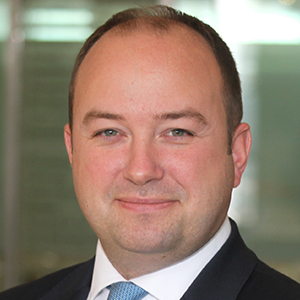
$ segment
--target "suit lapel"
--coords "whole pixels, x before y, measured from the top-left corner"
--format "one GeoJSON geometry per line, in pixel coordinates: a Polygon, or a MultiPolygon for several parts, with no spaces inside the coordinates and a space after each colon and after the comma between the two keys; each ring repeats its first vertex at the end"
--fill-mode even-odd
{"type": "Polygon", "coordinates": [[[238,231],[236,224],[231,220],[232,231],[229,238],[220,250],[215,256],[207,265],[195,280],[181,299],[182,300],[197,300],[201,299],[210,300],[232,300],[236,299],[240,291],[252,272],[258,260],[255,254],[246,247],[238,231]]]}
{"type": "Polygon", "coordinates": [[[80,265],[74,270],[70,273],[46,294],[38,300],[86,300],[90,289],[91,282],[94,264],[94,258],[85,263],[80,265]]]}

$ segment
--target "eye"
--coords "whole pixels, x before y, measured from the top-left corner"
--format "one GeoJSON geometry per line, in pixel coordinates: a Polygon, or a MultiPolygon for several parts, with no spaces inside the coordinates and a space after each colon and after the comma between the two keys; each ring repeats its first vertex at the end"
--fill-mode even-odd
{"type": "Polygon", "coordinates": [[[114,129],[103,129],[105,130],[98,131],[94,133],[93,137],[98,137],[96,136],[100,137],[99,136],[104,138],[108,138],[115,137],[121,134],[116,130],[114,129]]]}
{"type": "Polygon", "coordinates": [[[110,137],[118,135],[118,132],[116,130],[112,129],[105,129],[107,130],[103,130],[103,131],[99,133],[102,135],[108,137],[110,137]]]}
{"type": "Polygon", "coordinates": [[[170,131],[169,131],[167,135],[169,135],[175,137],[182,137],[186,135],[188,136],[192,136],[194,135],[190,132],[184,129],[183,129],[178,128],[174,129],[170,131]]]}

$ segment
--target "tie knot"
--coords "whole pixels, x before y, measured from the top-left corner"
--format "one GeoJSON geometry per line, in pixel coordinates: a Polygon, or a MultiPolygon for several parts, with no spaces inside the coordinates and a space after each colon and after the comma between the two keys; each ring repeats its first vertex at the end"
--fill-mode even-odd
{"type": "Polygon", "coordinates": [[[144,298],[147,294],[145,290],[138,286],[130,282],[118,282],[109,286],[108,288],[110,291],[109,295],[108,300],[140,300],[144,298]]]}

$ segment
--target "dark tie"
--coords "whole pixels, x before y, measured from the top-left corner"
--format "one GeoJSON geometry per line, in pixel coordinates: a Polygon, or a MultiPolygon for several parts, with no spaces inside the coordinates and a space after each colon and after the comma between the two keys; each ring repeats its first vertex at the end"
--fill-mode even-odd
{"type": "Polygon", "coordinates": [[[107,300],[140,300],[144,298],[148,293],[143,289],[136,285],[130,282],[118,282],[109,286],[108,288],[110,291],[109,295],[107,300]]]}

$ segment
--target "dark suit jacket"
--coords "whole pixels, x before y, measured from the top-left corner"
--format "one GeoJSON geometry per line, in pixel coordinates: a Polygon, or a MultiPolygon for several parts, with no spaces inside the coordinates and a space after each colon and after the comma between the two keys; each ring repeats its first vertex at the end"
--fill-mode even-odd
{"type": "MultiPolygon", "coordinates": [[[[242,239],[234,222],[232,220],[232,231],[230,236],[221,249],[207,265],[187,290],[181,300],[277,300],[300,300],[300,284],[272,269],[259,260],[253,252],[247,248],[242,239]]],[[[86,300],[90,287],[94,263],[94,259],[89,261],[57,272],[35,281],[0,293],[0,300],[86,300]]]]}

